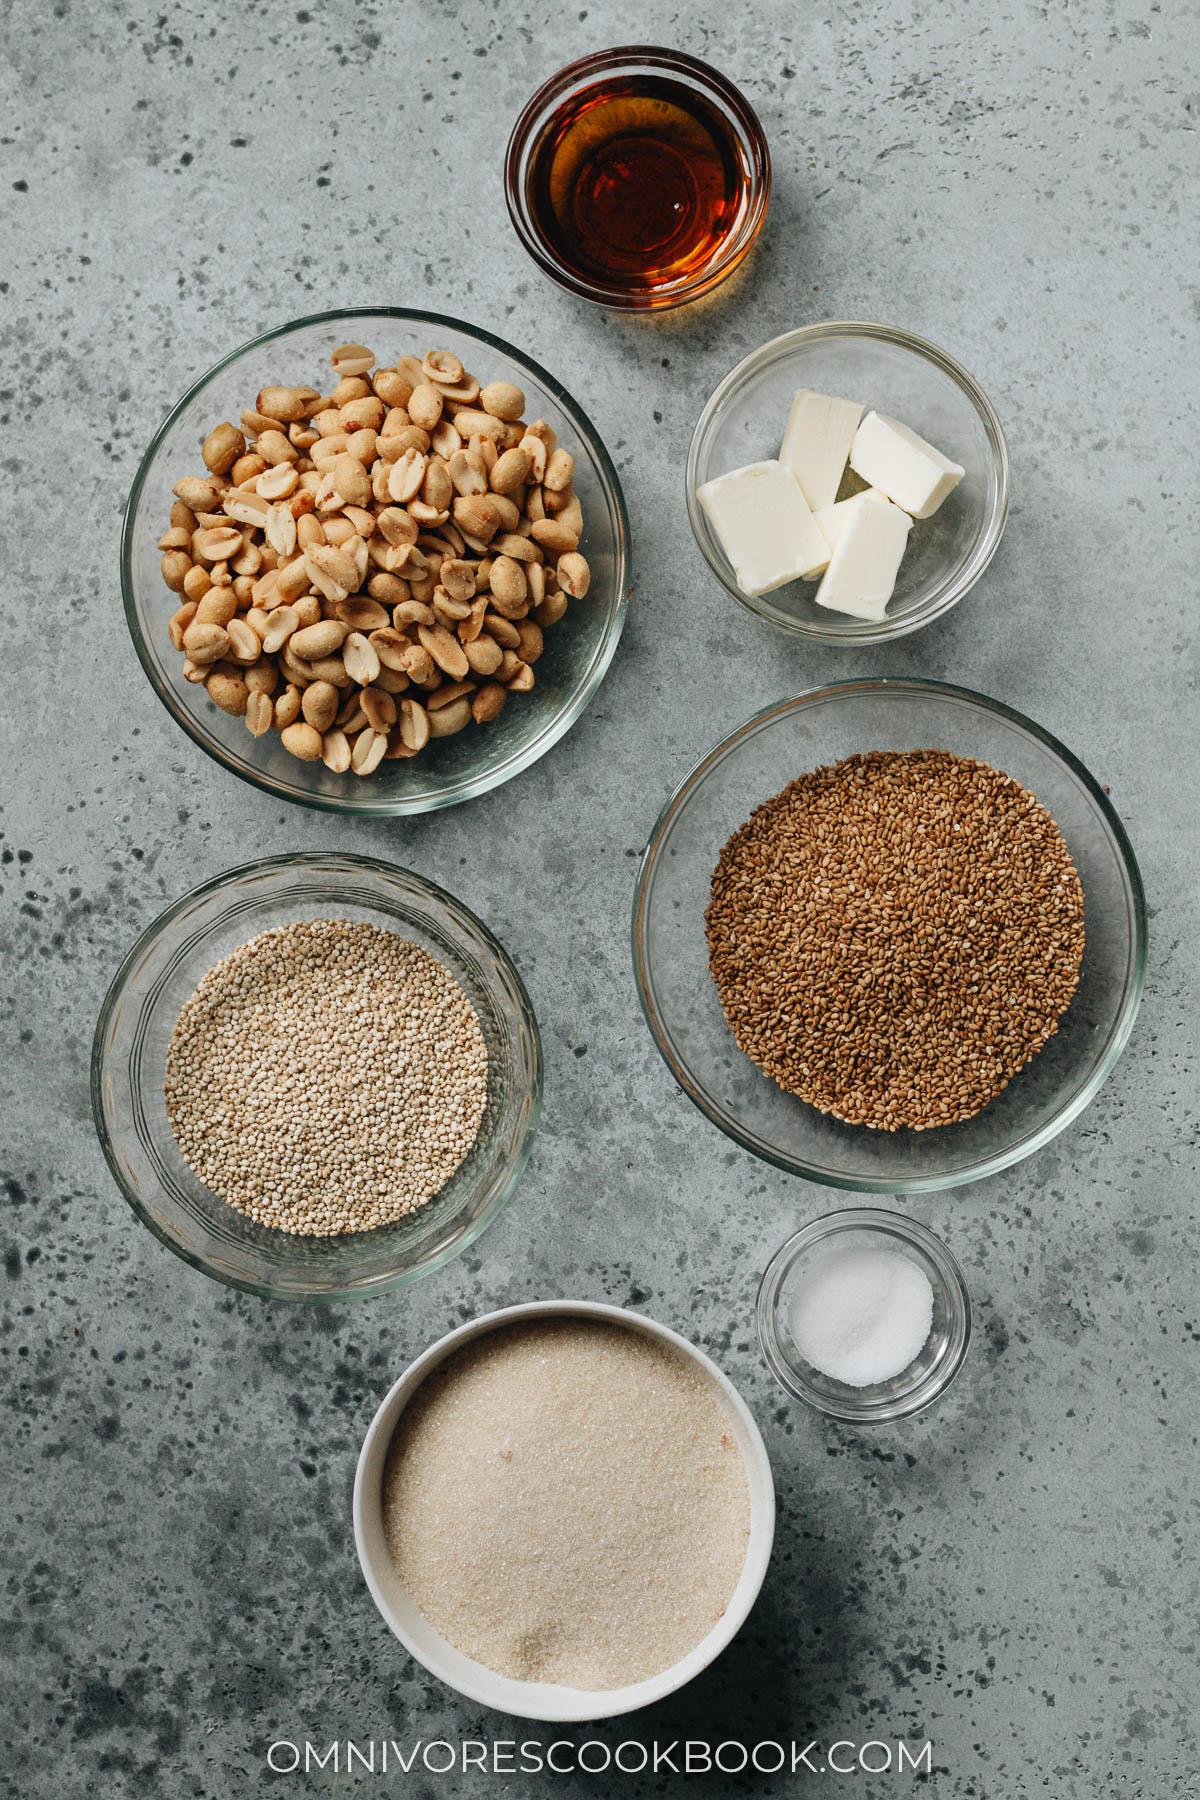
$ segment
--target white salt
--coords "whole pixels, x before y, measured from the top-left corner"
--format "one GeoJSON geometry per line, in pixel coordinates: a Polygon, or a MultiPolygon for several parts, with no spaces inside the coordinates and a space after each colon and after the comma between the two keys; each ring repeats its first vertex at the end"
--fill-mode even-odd
{"type": "Polygon", "coordinates": [[[903,1255],[883,1248],[848,1247],[826,1253],[799,1277],[789,1307],[790,1334],[802,1356],[819,1371],[850,1386],[862,1388],[895,1378],[916,1359],[930,1335],[934,1294],[925,1272],[903,1255]]]}

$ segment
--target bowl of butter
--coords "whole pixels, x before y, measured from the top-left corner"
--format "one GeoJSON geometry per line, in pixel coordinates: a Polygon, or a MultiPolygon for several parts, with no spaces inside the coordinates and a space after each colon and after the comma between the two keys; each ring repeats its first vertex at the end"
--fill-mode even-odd
{"type": "Polygon", "coordinates": [[[999,544],[1009,503],[1009,460],[1003,430],[992,406],[972,377],[942,349],[910,333],[870,322],[830,322],[798,328],[771,341],[746,358],[721,381],[697,422],[689,452],[686,481],[689,516],[700,551],[728,592],[751,611],[786,630],[825,641],[874,644],[915,631],[949,611],[979,579],[999,544]]]}

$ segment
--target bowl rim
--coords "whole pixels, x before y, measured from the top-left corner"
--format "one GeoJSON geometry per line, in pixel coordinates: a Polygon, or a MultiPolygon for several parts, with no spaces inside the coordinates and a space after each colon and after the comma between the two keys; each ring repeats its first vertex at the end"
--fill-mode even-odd
{"type": "Polygon", "coordinates": [[[523,248],[541,271],[563,289],[609,311],[664,312],[697,300],[712,291],[734,273],[754,245],[766,216],[772,185],[772,167],[769,143],[757,113],[742,90],[718,68],[697,56],[662,45],[638,43],[614,46],[590,52],[564,65],[539,85],[520,111],[510,134],[504,158],[505,198],[511,224],[523,248]],[[576,275],[547,252],[528,217],[520,173],[530,138],[550,103],[586,76],[600,76],[628,65],[645,65],[689,75],[733,119],[753,149],[753,165],[748,172],[746,213],[733,239],[687,283],[661,297],[637,297],[617,285],[576,275]]]}
{"type": "Polygon", "coordinates": [[[966,1360],[973,1331],[972,1301],[961,1263],[944,1239],[921,1221],[891,1209],[879,1207],[848,1207],[820,1215],[789,1235],[771,1257],[760,1280],[755,1302],[755,1331],[762,1358],[781,1389],[825,1417],[852,1424],[869,1425],[894,1422],[927,1409],[944,1395],[966,1360]],[[924,1380],[894,1399],[867,1401],[837,1400],[818,1391],[781,1346],[775,1315],[780,1291],[800,1255],[819,1244],[829,1243],[847,1232],[871,1231],[899,1239],[920,1253],[923,1264],[932,1267],[947,1298],[948,1309],[957,1327],[948,1356],[924,1380]]]}
{"type": "Polygon", "coordinates": [[[634,1309],[603,1302],[563,1298],[520,1303],[498,1308],[461,1323],[431,1344],[399,1375],[377,1407],[363,1441],[355,1471],[352,1506],[355,1546],[367,1588],[387,1626],[421,1666],[462,1696],[513,1716],[546,1721],[577,1722],[615,1717],[654,1703],[683,1687],[719,1656],[736,1636],[758,1599],[772,1553],[776,1514],[775,1486],[769,1456],[759,1427],[740,1391],[707,1352],[672,1328],[634,1309]],[[461,1345],[512,1323],[555,1315],[591,1318],[613,1323],[672,1346],[683,1358],[698,1365],[724,1398],[744,1430],[754,1466],[741,1447],[751,1489],[750,1528],[744,1564],[729,1604],[717,1624],[687,1655],[657,1675],[622,1688],[588,1691],[551,1683],[519,1682],[479,1666],[481,1677],[464,1681],[450,1674],[440,1656],[419,1645],[393,1612],[376,1573],[376,1562],[366,1541],[367,1515],[377,1524],[383,1511],[377,1492],[367,1493],[367,1476],[375,1457],[384,1458],[400,1416],[428,1375],[461,1345]],[[576,1696],[555,1706],[520,1703],[522,1687],[534,1694],[576,1696]],[[753,1489],[756,1476],[761,1490],[757,1503],[753,1489]]]}
{"type": "Polygon", "coordinates": [[[471,800],[518,776],[550,750],[586,710],[612,663],[626,620],[632,587],[629,577],[630,524],[617,469],[591,419],[567,388],[530,356],[489,330],[449,315],[412,308],[365,306],[338,308],[291,319],[236,346],[196,379],[166,415],[139,462],[125,505],[120,539],[120,573],[125,621],[142,669],[160,702],[186,734],[211,759],[243,781],[278,800],[351,817],[414,816],[471,800]],[[202,737],[174,686],[162,678],[151,655],[138,616],[133,569],[134,530],[143,490],[160,448],[182,413],[204,389],[242,356],[306,327],[321,327],[346,318],[418,321],[459,332],[486,345],[528,371],[578,424],[598,467],[617,519],[613,593],[595,659],[584,686],[532,741],[497,767],[439,793],[373,800],[368,782],[362,795],[348,788],[346,798],[286,791],[273,779],[241,763],[219,743],[202,737]]]}
{"type": "Polygon", "coordinates": [[[106,990],[93,1034],[90,1056],[89,1092],[94,1130],[113,1181],[140,1222],[185,1264],[221,1284],[264,1299],[301,1304],[333,1304],[391,1293],[437,1271],[470,1247],[498,1217],[514,1194],[528,1162],[540,1122],[544,1096],[544,1056],[540,1028],[527,989],[512,958],[488,927],[459,899],[428,878],[404,866],[354,852],[285,852],[231,867],[193,887],[152,919],[123,957],[106,990]],[[366,1284],[316,1289],[277,1289],[270,1281],[241,1276],[217,1265],[171,1236],[126,1180],[107,1121],[103,1095],[106,1037],[112,1016],[122,999],[127,975],[141,957],[189,907],[245,877],[283,868],[300,872],[348,866],[368,873],[404,876],[454,915],[463,915],[497,959],[516,992],[521,1019],[532,1050],[529,1114],[515,1157],[485,1209],[449,1242],[415,1266],[366,1284]]]}
{"type": "Polygon", "coordinates": [[[920,677],[863,677],[808,689],[762,708],[693,763],[660,810],[640,860],[632,903],[631,948],[639,1004],[655,1046],[677,1084],[695,1107],[727,1136],[760,1159],[784,1171],[833,1189],[871,1193],[910,1193],[942,1191],[989,1177],[1039,1151],[1085,1110],[1118,1061],[1132,1033],[1145,984],[1148,929],[1145,893],[1137,860],[1121,820],[1094,775],[1051,732],[1004,702],[955,684],[920,677]],[[1102,1056],[1086,1083],[1043,1126],[959,1173],[911,1178],[844,1176],[776,1152],[721,1114],[673,1052],[654,998],[654,984],[646,942],[647,899],[666,832],[710,770],[741,742],[776,718],[818,702],[882,690],[948,697],[994,714],[1025,731],[1061,760],[1086,789],[1111,833],[1126,881],[1134,928],[1131,966],[1117,1022],[1102,1056]]]}
{"type": "Polygon", "coordinates": [[[867,320],[829,320],[793,328],[748,353],[718,384],[699,415],[690,440],[685,469],[685,497],[692,534],[706,564],[725,590],[748,611],[786,632],[819,641],[857,647],[890,642],[921,629],[947,614],[974,586],[991,562],[1004,532],[1010,502],[1011,461],[1004,431],[994,407],[976,380],[954,357],[926,338],[905,329],[867,320]],[[887,616],[881,621],[810,621],[785,617],[769,604],[770,594],[753,598],[742,592],[715,553],[711,535],[699,505],[697,471],[701,446],[714,419],[750,372],[782,358],[795,348],[841,336],[874,339],[918,356],[952,379],[981,419],[992,453],[997,492],[963,569],[954,580],[943,580],[933,590],[928,609],[910,617],[887,616]]]}

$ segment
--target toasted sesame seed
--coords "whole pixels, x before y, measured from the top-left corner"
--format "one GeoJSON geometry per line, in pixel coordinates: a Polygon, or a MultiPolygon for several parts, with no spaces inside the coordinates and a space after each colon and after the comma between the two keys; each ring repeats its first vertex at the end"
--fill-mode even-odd
{"type": "Polygon", "coordinates": [[[1061,831],[1034,795],[987,763],[932,750],[862,754],[806,774],[758,808],[721,851],[706,917],[710,967],[727,1020],[741,1049],[783,1088],[846,1123],[884,1130],[927,1129],[969,1118],[990,1102],[1053,1034],[1078,985],[1084,944],[1082,887],[1061,831]]]}

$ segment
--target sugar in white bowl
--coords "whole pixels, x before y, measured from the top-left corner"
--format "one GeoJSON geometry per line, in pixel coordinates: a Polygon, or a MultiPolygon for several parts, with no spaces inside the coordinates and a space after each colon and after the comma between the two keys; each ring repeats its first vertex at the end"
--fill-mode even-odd
{"type": "Polygon", "coordinates": [[[794,1343],[805,1360],[828,1377],[859,1389],[894,1379],[916,1360],[931,1334],[934,1298],[931,1284],[923,1269],[903,1255],[884,1248],[858,1246],[829,1251],[815,1261],[796,1281],[789,1308],[789,1325],[794,1343]]]}

